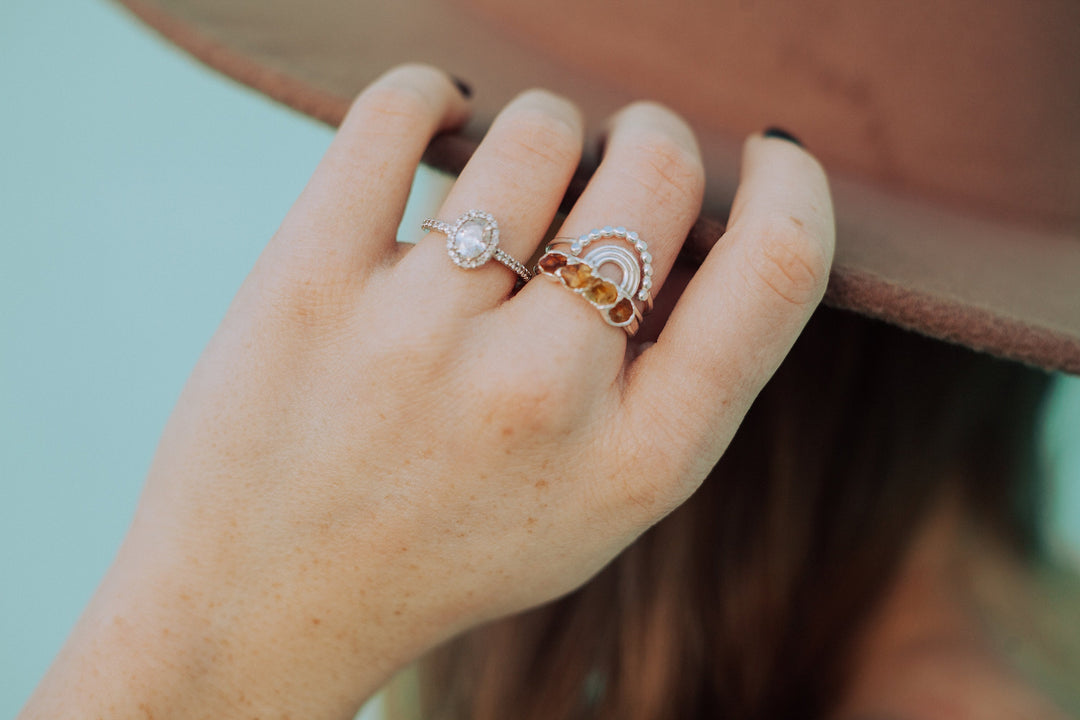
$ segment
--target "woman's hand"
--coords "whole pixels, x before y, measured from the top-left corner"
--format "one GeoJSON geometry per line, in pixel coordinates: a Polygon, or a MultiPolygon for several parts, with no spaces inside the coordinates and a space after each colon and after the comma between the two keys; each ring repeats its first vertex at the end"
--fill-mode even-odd
{"type": "MultiPolygon", "coordinates": [[[[392,70],[359,97],[315,175],[248,278],[191,377],[164,434],[133,526],[107,579],[27,712],[32,715],[348,717],[393,671],[456,632],[555,598],[580,586],[641,533],[692,494],[723,451],[757,392],[779,363],[822,295],[832,255],[833,221],[825,174],[810,156],[790,141],[754,137],[748,141],[729,229],[690,282],[654,345],[639,353],[584,300],[556,282],[539,277],[510,298],[515,274],[495,261],[468,271],[448,259],[445,237],[433,232],[409,250],[394,238],[418,160],[434,133],[462,123],[467,103],[442,73],[422,66],[392,70]]],[[[605,225],[624,225],[649,243],[657,294],[700,208],[705,175],[692,133],[678,117],[656,105],[636,104],[611,120],[603,162],[557,235],[573,237],[605,225]]],[[[524,261],[533,254],[551,223],[582,151],[583,124],[576,108],[558,97],[534,90],[505,107],[436,216],[449,222],[473,207],[495,215],[503,252],[524,261]]]]}

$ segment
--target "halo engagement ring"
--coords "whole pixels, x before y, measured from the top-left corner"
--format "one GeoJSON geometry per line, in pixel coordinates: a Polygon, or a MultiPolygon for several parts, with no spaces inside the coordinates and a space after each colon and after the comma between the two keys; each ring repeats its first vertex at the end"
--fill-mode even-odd
{"type": "Polygon", "coordinates": [[[430,218],[423,221],[421,228],[426,231],[439,232],[447,236],[447,250],[451,259],[457,266],[468,269],[478,268],[493,259],[510,269],[524,282],[528,282],[532,277],[530,271],[520,262],[498,248],[499,234],[497,222],[491,214],[477,210],[470,210],[457,218],[454,224],[430,218]]]}

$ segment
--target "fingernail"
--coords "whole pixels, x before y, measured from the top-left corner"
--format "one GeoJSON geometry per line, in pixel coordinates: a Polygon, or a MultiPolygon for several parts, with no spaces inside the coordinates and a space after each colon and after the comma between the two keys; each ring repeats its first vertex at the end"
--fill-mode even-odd
{"type": "Polygon", "coordinates": [[[804,147],[802,142],[796,137],[782,128],[772,126],[765,129],[762,134],[765,137],[776,138],[792,142],[800,147],[804,147]]]}
{"type": "Polygon", "coordinates": [[[462,95],[467,99],[472,98],[472,89],[470,85],[461,79],[455,76],[451,76],[452,81],[462,95]]]}

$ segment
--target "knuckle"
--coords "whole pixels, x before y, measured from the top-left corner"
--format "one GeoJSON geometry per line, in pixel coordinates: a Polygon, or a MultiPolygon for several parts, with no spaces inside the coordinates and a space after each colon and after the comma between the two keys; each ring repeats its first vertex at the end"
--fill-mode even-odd
{"type": "Polygon", "coordinates": [[[697,203],[703,193],[705,180],[703,164],[697,153],[686,147],[670,135],[660,130],[648,130],[637,133],[631,142],[626,154],[629,160],[625,173],[632,179],[637,182],[661,202],[697,203]]]}
{"type": "Polygon", "coordinates": [[[406,62],[390,69],[383,75],[383,80],[399,84],[433,82],[443,82],[447,81],[447,75],[441,70],[435,66],[421,62],[406,62]]]}
{"type": "Polygon", "coordinates": [[[543,88],[533,87],[520,92],[511,104],[517,107],[541,108],[565,121],[572,128],[576,122],[580,120],[580,113],[577,107],[573,102],[562,96],[543,88]]]}
{"type": "Polygon", "coordinates": [[[678,475],[678,467],[683,461],[678,449],[682,443],[667,444],[644,427],[623,426],[620,433],[604,433],[592,440],[591,453],[595,456],[604,458],[604,470],[595,474],[587,487],[592,486],[589,499],[590,508],[610,522],[640,531],[650,526],[677,506],[682,498],[672,479],[678,475]]]}
{"type": "MultiPolygon", "coordinates": [[[[693,474],[693,469],[703,454],[699,439],[703,436],[702,428],[709,427],[708,418],[686,406],[674,414],[668,407],[658,407],[648,416],[652,418],[663,418],[663,422],[650,422],[646,428],[641,428],[633,438],[634,445],[639,449],[637,463],[638,471],[653,477],[663,477],[682,478],[693,474]]],[[[681,501],[678,484],[674,483],[669,490],[669,496],[679,498],[670,502],[681,501]]]]}
{"type": "Polygon", "coordinates": [[[348,298],[352,295],[352,282],[343,274],[322,272],[316,269],[301,270],[295,269],[278,277],[269,283],[269,306],[274,316],[294,327],[305,330],[329,329],[339,325],[347,318],[348,298]]]}
{"type": "Polygon", "coordinates": [[[510,372],[487,373],[481,380],[478,400],[483,411],[476,415],[489,432],[499,437],[506,437],[518,432],[528,435],[543,434],[558,434],[567,429],[571,415],[567,408],[565,383],[555,378],[542,378],[510,372]]]}
{"type": "Polygon", "coordinates": [[[534,165],[538,162],[557,165],[576,164],[581,140],[580,129],[561,112],[553,112],[548,103],[534,102],[523,102],[504,117],[501,131],[503,139],[498,145],[504,158],[515,164],[534,165]]]}
{"type": "Polygon", "coordinates": [[[410,397],[416,393],[423,393],[442,382],[450,365],[456,342],[456,327],[406,317],[406,312],[392,311],[365,328],[366,337],[363,347],[363,356],[370,367],[379,368],[375,375],[389,378],[389,385],[395,393],[403,397],[410,397]]]}
{"type": "Polygon", "coordinates": [[[637,517],[640,524],[645,527],[651,526],[657,519],[665,514],[665,506],[660,502],[663,496],[662,489],[656,480],[650,477],[642,476],[635,476],[631,478],[621,475],[619,485],[621,494],[619,512],[623,516],[637,517]]]}
{"type": "Polygon", "coordinates": [[[427,95],[419,85],[410,81],[384,82],[370,87],[355,100],[350,114],[354,122],[373,130],[388,132],[411,128],[436,113],[435,101],[427,95]]]}
{"type": "Polygon", "coordinates": [[[822,297],[828,278],[830,263],[821,245],[805,227],[804,223],[793,217],[775,217],[766,222],[754,234],[747,244],[748,250],[745,266],[752,275],[752,281],[789,304],[804,307],[815,305],[822,297]]]}
{"type": "Polygon", "coordinates": [[[660,473],[643,472],[639,466],[623,469],[609,478],[609,489],[605,503],[606,513],[621,524],[628,524],[639,531],[650,527],[677,507],[679,502],[668,483],[670,475],[670,468],[660,473]]]}

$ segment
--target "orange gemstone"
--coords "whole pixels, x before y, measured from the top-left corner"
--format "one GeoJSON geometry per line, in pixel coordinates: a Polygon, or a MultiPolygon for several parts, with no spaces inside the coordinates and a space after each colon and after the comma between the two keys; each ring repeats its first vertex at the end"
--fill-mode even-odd
{"type": "Polygon", "coordinates": [[[608,311],[608,316],[612,322],[620,325],[628,322],[633,315],[633,305],[629,299],[623,298],[608,311]]]}
{"type": "Polygon", "coordinates": [[[558,268],[566,266],[567,262],[567,257],[560,253],[548,253],[540,258],[538,265],[541,271],[548,273],[555,273],[558,268]]]}
{"type": "Polygon", "coordinates": [[[591,268],[584,264],[576,263],[574,264],[568,264],[561,268],[558,273],[566,285],[571,288],[576,289],[583,287],[591,278],[591,268]]]}
{"type": "Polygon", "coordinates": [[[583,293],[587,299],[596,304],[602,306],[607,306],[615,303],[618,298],[618,291],[615,285],[608,281],[597,278],[593,278],[586,287],[583,293]]]}

